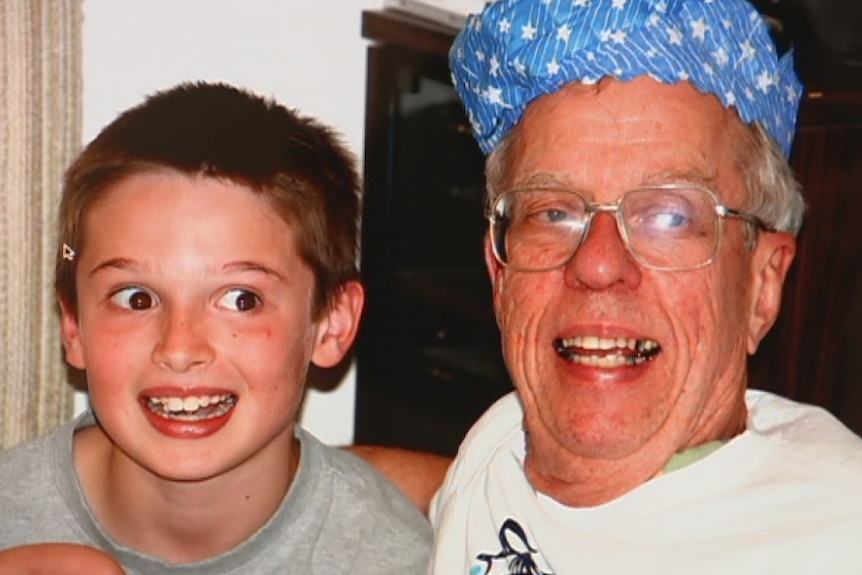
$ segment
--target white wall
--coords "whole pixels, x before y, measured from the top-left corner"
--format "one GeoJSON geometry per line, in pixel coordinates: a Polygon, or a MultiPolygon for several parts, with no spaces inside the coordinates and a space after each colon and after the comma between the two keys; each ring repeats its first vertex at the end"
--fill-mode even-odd
{"type": "MultiPolygon", "coordinates": [[[[361,158],[364,120],[366,41],[361,38],[361,10],[381,7],[384,0],[85,0],[83,39],[84,98],[83,135],[86,143],[121,111],[140,102],[146,94],[186,80],[223,81],[248,88],[319,118],[342,133],[348,146],[361,158]]],[[[302,423],[324,441],[335,445],[353,442],[355,380],[352,369],[336,389],[326,394],[312,390],[306,400],[302,423]]]]}

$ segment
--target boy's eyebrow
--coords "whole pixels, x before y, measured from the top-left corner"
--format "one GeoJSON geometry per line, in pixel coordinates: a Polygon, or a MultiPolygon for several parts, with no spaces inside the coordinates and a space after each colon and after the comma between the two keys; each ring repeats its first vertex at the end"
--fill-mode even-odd
{"type": "Polygon", "coordinates": [[[89,273],[90,277],[109,268],[113,268],[125,270],[136,270],[144,268],[140,263],[128,258],[117,257],[109,259],[101,263],[92,269],[89,273]]]}
{"type": "MultiPolygon", "coordinates": [[[[244,260],[225,263],[222,267],[222,272],[228,273],[239,272],[254,272],[272,276],[279,280],[284,280],[285,276],[274,268],[255,261],[244,260]]],[[[109,259],[101,263],[91,270],[89,275],[92,276],[107,269],[115,269],[135,271],[143,271],[148,270],[150,266],[129,258],[118,257],[109,259]]]]}
{"type": "Polygon", "coordinates": [[[273,276],[280,281],[285,279],[284,275],[275,269],[259,262],[251,261],[238,261],[234,262],[230,262],[221,267],[224,272],[257,272],[273,276]]]}

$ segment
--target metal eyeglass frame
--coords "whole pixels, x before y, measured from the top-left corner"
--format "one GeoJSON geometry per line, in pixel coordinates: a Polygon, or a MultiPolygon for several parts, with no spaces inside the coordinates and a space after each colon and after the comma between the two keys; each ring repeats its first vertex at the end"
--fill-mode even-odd
{"type": "Polygon", "coordinates": [[[711,255],[702,263],[689,266],[663,266],[652,264],[644,260],[631,246],[626,226],[620,215],[620,207],[623,200],[629,193],[644,190],[696,190],[706,193],[715,204],[714,209],[719,221],[728,218],[738,219],[750,224],[756,233],[764,231],[769,232],[775,231],[760,218],[753,214],[727,207],[720,202],[717,194],[711,189],[702,185],[687,183],[670,183],[658,185],[639,187],[625,192],[614,203],[602,203],[590,202],[579,192],[562,188],[544,187],[520,188],[511,189],[501,193],[490,204],[486,217],[489,222],[489,233],[494,257],[503,266],[514,271],[533,272],[541,272],[559,268],[571,261],[589,234],[591,224],[595,215],[599,213],[614,214],[618,233],[627,251],[640,263],[648,268],[663,271],[683,271],[703,268],[711,264],[714,259],[721,241],[722,225],[718,224],[715,243],[711,255]],[[504,261],[498,251],[494,226],[498,221],[495,216],[496,208],[502,198],[522,192],[539,191],[560,192],[577,196],[582,200],[585,206],[586,221],[580,239],[566,260],[556,265],[537,269],[515,267],[504,261]]]}

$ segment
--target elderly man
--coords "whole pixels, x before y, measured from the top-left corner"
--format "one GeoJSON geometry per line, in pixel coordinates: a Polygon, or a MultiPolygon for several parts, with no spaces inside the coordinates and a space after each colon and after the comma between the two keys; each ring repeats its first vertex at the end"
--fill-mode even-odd
{"type": "Polygon", "coordinates": [[[743,0],[500,0],[470,19],[451,50],[453,77],[487,161],[490,227],[485,248],[504,353],[516,390],[493,406],[470,431],[430,511],[438,534],[432,572],[439,575],[621,573],[860,573],[862,557],[856,550],[862,531],[862,441],[824,411],[746,388],[746,363],[774,322],[805,206],[787,162],[801,89],[788,54],[778,58],[761,16],[743,0]]]}

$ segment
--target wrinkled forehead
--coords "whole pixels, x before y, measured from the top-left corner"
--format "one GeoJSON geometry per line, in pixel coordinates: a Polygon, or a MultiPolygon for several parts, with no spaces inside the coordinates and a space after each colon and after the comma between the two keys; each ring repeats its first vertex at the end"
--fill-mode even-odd
{"type": "Polygon", "coordinates": [[[762,17],[745,0],[499,0],[488,5],[483,12],[470,18],[449,52],[453,81],[466,109],[475,135],[482,149],[488,154],[520,120],[526,107],[539,96],[553,93],[573,82],[592,84],[609,77],[628,81],[645,75],[668,85],[686,81],[704,93],[714,95],[725,108],[734,108],[745,123],[760,123],[785,152],[789,154],[802,87],[794,73],[792,53],[779,58],[762,17]]]}
{"type": "Polygon", "coordinates": [[[527,106],[521,121],[508,137],[507,180],[503,187],[544,186],[576,189],[590,196],[610,194],[615,198],[618,193],[640,186],[685,182],[701,185],[723,194],[740,187],[742,175],[738,162],[740,133],[750,131],[734,111],[724,108],[715,97],[702,93],[687,83],[668,85],[643,77],[626,82],[608,78],[595,85],[570,84],[555,93],[541,96],[527,106]]]}

